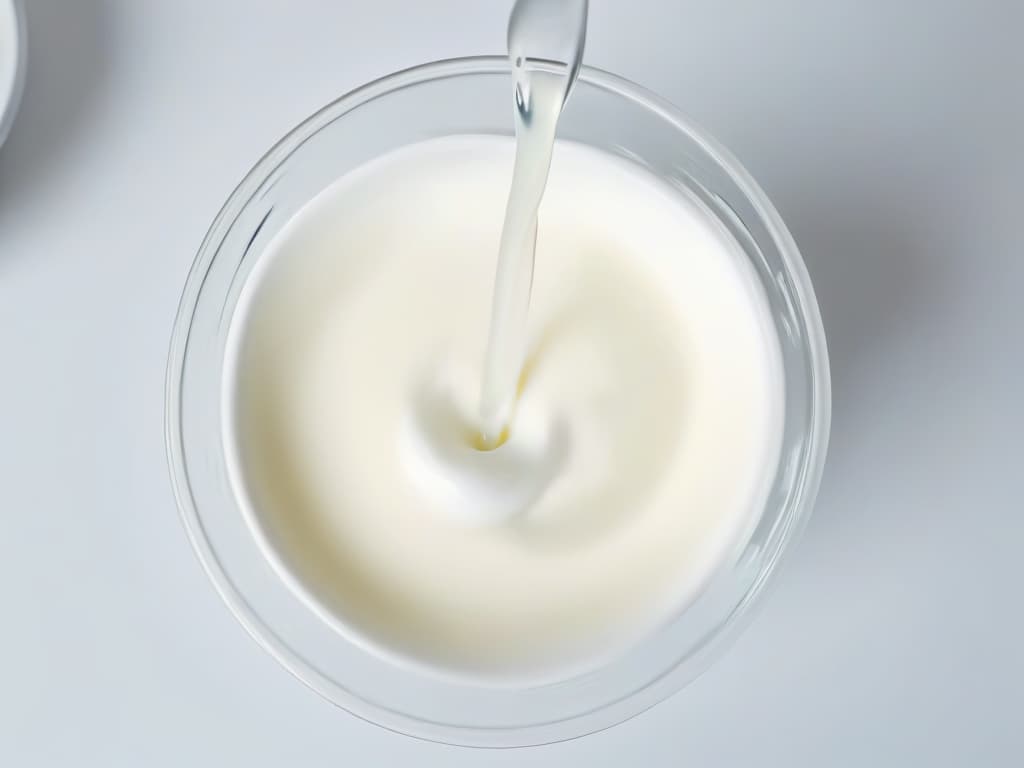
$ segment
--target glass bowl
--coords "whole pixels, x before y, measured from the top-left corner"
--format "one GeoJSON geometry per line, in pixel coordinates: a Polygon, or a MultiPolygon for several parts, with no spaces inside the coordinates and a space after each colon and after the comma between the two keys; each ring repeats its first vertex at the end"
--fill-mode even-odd
{"type": "Polygon", "coordinates": [[[25,16],[21,0],[0,0],[0,146],[4,143],[12,126],[20,102],[25,80],[25,67],[27,59],[27,45],[25,16]]]}
{"type": "Polygon", "coordinates": [[[166,390],[166,439],[172,480],[185,528],[203,567],[232,612],[257,642],[306,685],[349,712],[386,728],[433,741],[484,747],[526,746],[565,740],[608,727],[643,711],[688,684],[724,649],[749,617],[783,555],[809,516],[824,462],[830,418],[830,384],[824,334],[810,281],[793,239],[765,195],[734,158],[657,96],[615,75],[585,67],[559,125],[559,136],[620,155],[694,196],[727,227],[746,252],[765,290],[783,351],[785,412],[782,450],[767,503],[749,537],[716,573],[701,596],[668,625],[595,671],[554,684],[525,687],[490,687],[428,676],[369,653],[333,629],[281,580],[254,538],[229,481],[223,432],[226,339],[240,291],[268,242],[308,201],[345,173],[393,149],[433,137],[461,134],[511,135],[510,70],[505,57],[478,57],[429,63],[382,78],[340,98],[304,121],[268,152],[238,186],[212,224],[189,273],[173,331],[166,390]]]}

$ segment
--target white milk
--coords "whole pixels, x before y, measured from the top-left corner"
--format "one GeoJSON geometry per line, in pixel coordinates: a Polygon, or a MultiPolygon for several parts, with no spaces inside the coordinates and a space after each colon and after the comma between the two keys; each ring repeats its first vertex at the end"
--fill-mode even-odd
{"type": "Polygon", "coordinates": [[[779,455],[783,412],[782,357],[763,292],[740,247],[702,206],[627,161],[573,143],[557,142],[539,219],[525,369],[507,443],[492,451],[477,450],[476,420],[496,258],[513,162],[514,143],[507,138],[468,136],[434,140],[399,150],[347,175],[315,198],[274,238],[250,278],[233,321],[228,359],[226,443],[234,482],[270,559],[291,585],[341,632],[381,654],[439,674],[518,684],[548,681],[595,666],[655,629],[693,600],[715,570],[735,555],[763,506],[779,455]]]}
{"type": "Polygon", "coordinates": [[[516,126],[517,146],[513,173],[501,236],[491,310],[491,322],[482,375],[479,414],[479,428],[484,446],[491,447],[502,441],[502,433],[509,425],[516,398],[517,384],[527,349],[528,314],[534,269],[538,211],[544,192],[555,141],[556,129],[566,88],[564,76],[545,72],[531,72],[524,67],[516,67],[516,126]]]}

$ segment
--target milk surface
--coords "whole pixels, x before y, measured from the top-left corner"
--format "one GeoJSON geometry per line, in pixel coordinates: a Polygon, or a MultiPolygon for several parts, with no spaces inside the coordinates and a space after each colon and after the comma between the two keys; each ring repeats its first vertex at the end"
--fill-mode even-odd
{"type": "Polygon", "coordinates": [[[459,135],[405,147],[347,175],[316,197],[273,239],[251,275],[233,317],[227,361],[225,444],[233,483],[267,556],[289,584],[340,632],[381,655],[433,674],[513,684],[548,682],[597,666],[662,625],[694,599],[715,570],[734,559],[763,507],[780,451],[784,403],[781,354],[763,291],[740,246],[702,205],[627,161],[578,144],[557,141],[539,217],[526,358],[507,442],[490,452],[473,443],[495,267],[513,162],[514,143],[505,137],[459,135]]]}

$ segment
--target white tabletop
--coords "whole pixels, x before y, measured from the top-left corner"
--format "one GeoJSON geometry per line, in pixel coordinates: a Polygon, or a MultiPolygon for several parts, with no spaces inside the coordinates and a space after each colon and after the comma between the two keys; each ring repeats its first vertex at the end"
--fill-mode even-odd
{"type": "Polygon", "coordinates": [[[505,1],[336,0],[284,2],[180,0],[28,0],[29,66],[23,106],[0,156],[0,489],[0,764],[13,766],[352,765],[448,766],[1021,765],[1024,761],[1024,629],[1020,551],[1024,533],[1024,310],[1021,236],[1023,5],[1013,1],[594,0],[587,59],[666,94],[733,149],[773,198],[805,254],[821,303],[833,362],[834,410],[832,447],[816,515],[757,620],[729,653],[689,689],[631,722],[590,737],[548,748],[488,753],[417,742],[356,720],[303,687],[252,642],[215,595],[186,542],[169,487],[163,445],[163,383],[170,328],[185,274],[210,221],[236,183],[273,140],[328,100],[373,77],[431,59],[503,50],[505,1]]]}

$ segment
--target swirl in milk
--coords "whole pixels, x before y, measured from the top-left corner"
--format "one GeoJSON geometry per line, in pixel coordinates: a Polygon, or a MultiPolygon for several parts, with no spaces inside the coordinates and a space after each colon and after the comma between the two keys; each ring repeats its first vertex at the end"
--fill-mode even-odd
{"type": "Polygon", "coordinates": [[[382,654],[436,673],[519,684],[552,680],[592,667],[643,637],[693,600],[717,568],[735,557],[764,505],[778,459],[784,402],[780,348],[762,289],[740,246],[701,204],[623,159],[568,142],[557,143],[541,211],[524,365],[510,438],[496,450],[480,451],[474,441],[494,265],[513,160],[513,143],[504,138],[465,136],[434,140],[395,151],[340,179],[301,210],[276,236],[247,282],[232,321],[227,374],[230,418],[224,434],[235,486],[270,559],[308,601],[342,633],[382,654]]]}

